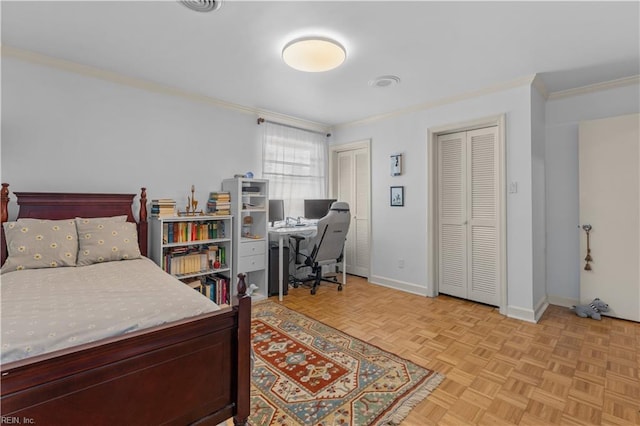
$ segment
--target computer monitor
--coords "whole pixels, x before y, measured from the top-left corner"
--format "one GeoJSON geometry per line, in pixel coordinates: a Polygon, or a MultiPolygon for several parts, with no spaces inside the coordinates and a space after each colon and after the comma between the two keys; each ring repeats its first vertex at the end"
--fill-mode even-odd
{"type": "Polygon", "coordinates": [[[271,226],[274,226],[274,222],[281,221],[285,219],[284,212],[284,200],[280,199],[269,199],[269,216],[268,220],[271,222],[271,226]]]}
{"type": "Polygon", "coordinates": [[[304,199],[304,217],[307,219],[320,219],[328,213],[331,206],[338,199],[304,199]]]}

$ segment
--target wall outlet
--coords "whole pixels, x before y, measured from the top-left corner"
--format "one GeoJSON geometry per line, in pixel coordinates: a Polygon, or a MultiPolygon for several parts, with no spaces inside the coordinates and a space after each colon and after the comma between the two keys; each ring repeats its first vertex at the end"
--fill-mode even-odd
{"type": "Polygon", "coordinates": [[[404,269],[405,263],[404,259],[398,259],[398,268],[402,269],[403,267],[404,269]]]}

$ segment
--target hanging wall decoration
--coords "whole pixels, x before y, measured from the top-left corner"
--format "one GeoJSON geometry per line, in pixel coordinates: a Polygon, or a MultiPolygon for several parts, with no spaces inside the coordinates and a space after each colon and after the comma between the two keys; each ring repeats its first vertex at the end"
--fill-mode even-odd
{"type": "Polygon", "coordinates": [[[404,206],[404,186],[393,186],[391,187],[390,188],[390,206],[404,206]]]}
{"type": "Polygon", "coordinates": [[[391,176],[398,176],[402,174],[402,154],[395,154],[390,156],[391,176]]]}

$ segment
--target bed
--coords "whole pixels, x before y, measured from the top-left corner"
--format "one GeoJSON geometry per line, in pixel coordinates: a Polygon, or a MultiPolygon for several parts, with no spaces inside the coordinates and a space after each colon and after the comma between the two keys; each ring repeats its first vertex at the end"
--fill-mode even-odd
{"type": "MultiPolygon", "coordinates": [[[[9,355],[0,367],[1,405],[3,423],[62,425],[165,424],[218,424],[232,417],[235,425],[246,424],[249,412],[250,372],[250,326],[251,304],[243,280],[239,280],[237,296],[230,307],[220,308],[185,318],[133,330],[113,336],[85,342],[29,356],[9,355]]],[[[146,190],[141,188],[139,218],[136,224],[132,210],[135,194],[42,193],[30,192],[15,193],[19,207],[18,218],[58,220],[77,218],[95,218],[125,216],[124,222],[136,227],[140,254],[147,256],[147,231],[146,190]]],[[[75,269],[86,271],[90,275],[79,279],[93,281],[91,277],[103,275],[102,265],[48,269],[68,273],[75,269]]],[[[8,221],[9,184],[1,184],[1,218],[3,224],[8,221]]],[[[115,263],[143,268],[131,275],[148,276],[149,259],[142,258],[115,263]]],[[[2,285],[15,280],[9,279],[23,273],[48,274],[53,271],[25,270],[3,274],[2,285]]],[[[7,258],[6,237],[2,227],[2,264],[7,258]]],[[[20,287],[15,285],[2,296],[5,304],[20,287]]],[[[49,280],[48,276],[32,275],[39,280],[49,280]]],[[[42,286],[31,292],[46,291],[42,286]]],[[[156,270],[171,278],[154,265],[156,270]]],[[[19,298],[30,292],[25,290],[19,298]]],[[[65,282],[74,280],[66,277],[65,282]]]]}

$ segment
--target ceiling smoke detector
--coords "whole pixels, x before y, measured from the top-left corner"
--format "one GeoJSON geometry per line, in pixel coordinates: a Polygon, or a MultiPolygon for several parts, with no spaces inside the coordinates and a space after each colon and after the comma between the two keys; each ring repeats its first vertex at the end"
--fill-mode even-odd
{"type": "Polygon", "coordinates": [[[384,75],[386,76],[381,76],[369,81],[368,85],[372,87],[383,88],[388,87],[400,83],[400,78],[396,76],[392,75],[384,75]]]}
{"type": "Polygon", "coordinates": [[[195,11],[200,12],[211,12],[216,10],[220,8],[222,4],[222,0],[180,0],[179,2],[188,8],[195,11]]]}

